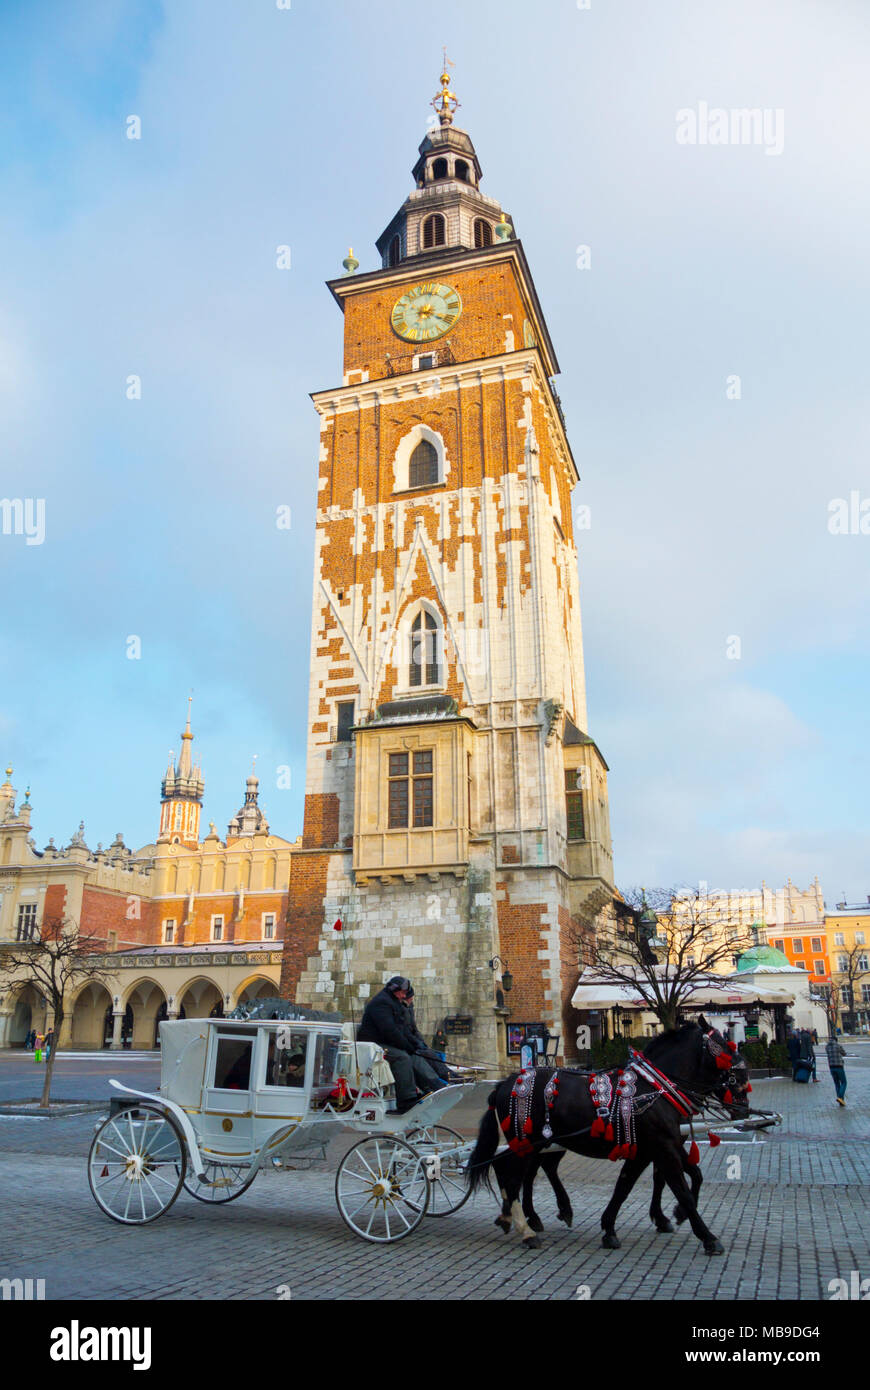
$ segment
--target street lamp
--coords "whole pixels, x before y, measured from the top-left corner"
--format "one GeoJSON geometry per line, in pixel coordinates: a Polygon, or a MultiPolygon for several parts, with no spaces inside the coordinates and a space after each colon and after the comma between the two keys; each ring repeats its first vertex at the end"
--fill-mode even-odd
{"type": "Polygon", "coordinates": [[[503,962],[499,956],[495,956],[488,961],[490,969],[495,972],[498,968],[501,972],[502,986],[505,993],[510,992],[513,984],[513,977],[510,971],[506,960],[503,962]]]}

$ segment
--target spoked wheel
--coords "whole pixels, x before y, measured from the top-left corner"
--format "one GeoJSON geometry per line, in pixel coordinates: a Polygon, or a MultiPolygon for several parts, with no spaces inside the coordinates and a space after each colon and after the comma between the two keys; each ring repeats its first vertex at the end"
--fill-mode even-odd
{"type": "Polygon", "coordinates": [[[429,1205],[430,1191],[423,1157],[401,1138],[383,1135],[369,1135],[353,1146],[343,1158],[337,1171],[335,1188],[337,1205],[344,1221],[355,1234],[371,1242],[382,1243],[394,1242],[410,1234],[421,1222],[429,1205]]]}
{"type": "Polygon", "coordinates": [[[243,1194],[254,1180],[257,1170],[248,1165],[244,1166],[230,1163],[207,1162],[204,1171],[204,1181],[200,1182],[195,1173],[189,1169],[183,1180],[185,1190],[200,1201],[209,1204],[218,1204],[230,1202],[243,1194]]]}
{"type": "Polygon", "coordinates": [[[408,1130],[407,1139],[424,1158],[436,1154],[440,1161],[440,1175],[430,1181],[430,1198],[427,1213],[429,1217],[442,1217],[456,1211],[467,1201],[471,1194],[465,1180],[466,1159],[460,1152],[460,1146],[465,1146],[467,1141],[457,1132],[442,1124],[433,1124],[408,1130]]]}
{"type": "Polygon", "coordinates": [[[123,1224],[146,1224],[157,1219],[173,1204],[182,1187],[186,1173],[186,1153],[182,1134],[173,1118],[158,1106],[145,1103],[136,1105],[106,1119],[94,1135],[88,1158],[88,1180],[94,1198],[106,1215],[123,1224]]]}

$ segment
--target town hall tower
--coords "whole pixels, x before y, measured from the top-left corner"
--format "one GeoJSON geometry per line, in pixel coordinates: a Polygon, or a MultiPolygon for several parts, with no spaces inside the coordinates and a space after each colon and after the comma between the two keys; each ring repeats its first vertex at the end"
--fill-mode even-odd
{"type": "Polygon", "coordinates": [[[358,1015],[366,1000],[394,973],[413,978],[420,1028],[429,1032],[446,1017],[466,1019],[451,1051],[504,1061],[507,1021],[544,1022],[570,1056],[575,1039],[566,1035],[568,1002],[578,975],[578,935],[613,898],[606,764],[588,732],[572,495],[578,476],[552,380],[559,367],[523,249],[501,204],[481,192],[481,167],[469,136],[452,123],[456,102],[445,71],[435,103],[439,122],[419,147],[414,189],[377,242],[382,268],[361,274],[351,251],[344,276],[328,285],[344,316],[343,384],[314,394],[320,433],[305,814],[302,848],[293,854],[281,992],[301,1003],[358,1015]]]}

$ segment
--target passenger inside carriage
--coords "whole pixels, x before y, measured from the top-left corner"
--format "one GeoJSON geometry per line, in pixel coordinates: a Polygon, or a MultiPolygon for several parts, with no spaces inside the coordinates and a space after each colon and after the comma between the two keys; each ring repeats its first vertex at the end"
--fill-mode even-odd
{"type": "Polygon", "coordinates": [[[308,1037],[306,1033],[288,1033],[282,1029],[280,1033],[271,1032],[269,1038],[266,1071],[266,1086],[304,1087],[305,1077],[308,1037]]]}

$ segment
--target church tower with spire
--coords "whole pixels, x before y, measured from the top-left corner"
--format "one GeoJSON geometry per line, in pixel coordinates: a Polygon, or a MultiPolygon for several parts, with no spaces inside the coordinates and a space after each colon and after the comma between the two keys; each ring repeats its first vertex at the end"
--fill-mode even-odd
{"type": "Polygon", "coordinates": [[[438,121],[422,142],[413,171],[414,187],[377,242],[381,266],[362,274],[352,252],[329,288],[345,320],[342,384],[313,394],[320,430],[305,816],[302,848],[293,855],[282,985],[298,1002],[356,1013],[391,974],[412,976],[422,1030],[452,1018],[470,1056],[505,1060],[509,1019],[546,1024],[570,1055],[574,1044],[570,997],[576,982],[579,940],[613,893],[606,765],[588,730],[577,565],[570,498],[579,478],[553,379],[559,367],[523,247],[500,203],[481,192],[482,170],[472,140],[454,121],[457,100],[445,65],[435,106],[438,121]],[[337,951],[332,926],[340,916],[347,953],[337,951]]]}
{"type": "Polygon", "coordinates": [[[193,764],[191,745],[193,740],[190,724],[190,707],[192,697],[189,697],[186,726],[181,736],[182,745],[178,763],[174,764],[171,752],[166,773],[161,786],[161,807],[160,828],[156,844],[174,843],[193,849],[199,846],[199,831],[204,785],[200,767],[193,764]]]}

